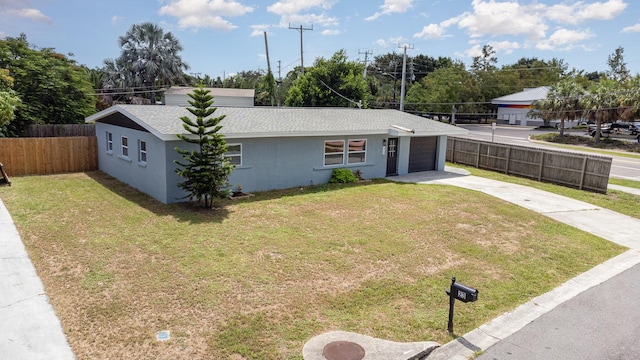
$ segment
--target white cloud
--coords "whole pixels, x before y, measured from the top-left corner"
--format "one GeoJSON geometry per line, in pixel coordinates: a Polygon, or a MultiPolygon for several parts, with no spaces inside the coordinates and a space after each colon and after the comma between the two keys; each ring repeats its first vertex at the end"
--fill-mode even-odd
{"type": "Polygon", "coordinates": [[[569,50],[577,47],[581,47],[580,42],[596,36],[591,31],[587,30],[579,30],[559,29],[552,34],[548,39],[545,39],[536,43],[536,48],[542,50],[569,50]]]}
{"type": "Polygon", "coordinates": [[[252,29],[251,36],[263,36],[264,32],[268,30],[271,27],[268,25],[264,24],[260,24],[258,25],[252,25],[251,27],[252,29]]]}
{"type": "Polygon", "coordinates": [[[322,33],[321,34],[326,36],[337,35],[341,34],[341,31],[336,29],[329,29],[322,31],[322,33]]]}
{"type": "Polygon", "coordinates": [[[112,16],[111,21],[112,24],[116,24],[120,22],[120,21],[124,19],[124,17],[118,16],[112,16]]]}
{"type": "Polygon", "coordinates": [[[336,1],[322,0],[306,0],[302,1],[298,0],[281,0],[267,7],[267,11],[274,13],[281,16],[297,14],[303,11],[307,11],[311,9],[318,8],[326,10],[330,9],[336,1]]]}
{"type": "Polygon", "coordinates": [[[610,20],[623,13],[628,5],[622,0],[609,0],[605,2],[598,2],[590,4],[586,4],[582,1],[569,4],[558,4],[547,7],[544,12],[544,16],[550,19],[563,24],[569,24],[573,25],[592,20],[610,20]]]}
{"type": "Polygon", "coordinates": [[[9,9],[5,11],[5,15],[19,17],[24,18],[38,22],[49,24],[53,23],[52,19],[42,13],[40,10],[31,8],[22,8],[20,9],[9,9]]]}
{"type": "MultiPolygon", "coordinates": [[[[522,48],[520,44],[516,42],[506,41],[491,41],[485,44],[490,46],[496,51],[496,55],[504,54],[507,55],[512,54],[514,50],[522,48]]],[[[471,58],[478,56],[482,56],[482,49],[484,45],[474,41],[472,43],[476,44],[462,53],[457,53],[457,56],[462,56],[466,57],[471,58]]]]}
{"type": "Polygon", "coordinates": [[[624,33],[635,32],[640,32],[640,23],[637,24],[623,28],[622,32],[624,33]]]}
{"type": "Polygon", "coordinates": [[[543,38],[548,27],[544,22],[542,17],[533,10],[538,6],[524,6],[514,1],[497,2],[493,0],[487,1],[477,0],[473,0],[472,5],[475,12],[462,14],[459,18],[458,25],[460,28],[467,29],[471,37],[479,37],[485,35],[497,36],[500,35],[524,35],[531,39],[543,38]]]}
{"type": "Polygon", "coordinates": [[[394,13],[403,13],[407,11],[413,7],[413,0],[385,0],[383,5],[380,6],[381,11],[375,13],[371,16],[364,19],[370,21],[374,20],[383,15],[388,15],[394,13]]]}
{"type": "Polygon", "coordinates": [[[385,48],[389,46],[388,42],[384,39],[379,39],[375,41],[375,44],[382,48],[385,48]]]}
{"type": "Polygon", "coordinates": [[[440,39],[446,36],[445,31],[446,33],[446,28],[438,24],[429,24],[422,29],[422,31],[413,35],[414,38],[429,39],[440,39]]]}
{"type": "Polygon", "coordinates": [[[510,41],[502,41],[494,42],[496,41],[492,42],[489,42],[488,45],[492,46],[492,47],[496,52],[498,54],[505,54],[507,55],[512,54],[514,50],[520,49],[522,47],[518,42],[510,41]]]}
{"type": "Polygon", "coordinates": [[[252,7],[244,5],[236,1],[230,0],[171,0],[168,4],[161,7],[159,11],[159,15],[167,15],[177,17],[180,27],[185,28],[191,27],[196,28],[209,27],[218,30],[225,31],[233,29],[237,27],[223,17],[235,17],[244,15],[253,11],[252,7]]]}
{"type": "Polygon", "coordinates": [[[387,39],[382,39],[382,38],[375,41],[375,43],[378,47],[383,48],[390,48],[388,47],[398,48],[403,45],[405,44],[410,45],[408,44],[407,43],[407,39],[402,36],[398,36],[400,37],[391,37],[387,39]]]}
{"type": "Polygon", "coordinates": [[[323,31],[323,34],[327,35],[340,32],[335,28],[339,26],[338,18],[327,15],[327,11],[331,9],[336,0],[307,0],[303,1],[297,0],[281,0],[267,7],[267,11],[280,16],[280,20],[278,26],[285,28],[290,26],[308,28],[311,26],[319,26],[329,28],[323,31]]]}
{"type": "Polygon", "coordinates": [[[0,0],[0,16],[7,17],[15,17],[24,18],[30,20],[47,24],[53,23],[51,18],[43,14],[40,10],[30,7],[30,0],[0,0]]]}

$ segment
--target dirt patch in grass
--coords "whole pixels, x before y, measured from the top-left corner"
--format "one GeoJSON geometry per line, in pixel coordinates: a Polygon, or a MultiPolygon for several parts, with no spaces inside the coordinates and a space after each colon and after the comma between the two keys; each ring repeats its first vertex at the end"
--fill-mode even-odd
{"type": "Polygon", "coordinates": [[[333,185],[260,193],[250,198],[228,201],[217,211],[207,211],[184,204],[163,205],[101,173],[15,178],[12,188],[0,188],[0,194],[11,213],[78,359],[129,358],[301,359],[301,348],[308,339],[323,332],[340,329],[398,341],[449,340],[446,332],[448,300],[444,293],[454,275],[462,282],[481,289],[481,300],[456,310],[456,330],[463,333],[623,251],[621,247],[539,215],[476,192],[447,186],[402,184],[377,181],[353,185],[333,185]],[[171,341],[155,341],[156,331],[171,330],[171,341]]]}

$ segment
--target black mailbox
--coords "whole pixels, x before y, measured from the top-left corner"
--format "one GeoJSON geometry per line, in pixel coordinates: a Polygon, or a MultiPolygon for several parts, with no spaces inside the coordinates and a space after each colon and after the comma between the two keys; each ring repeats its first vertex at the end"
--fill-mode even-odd
{"type": "Polygon", "coordinates": [[[461,284],[456,282],[456,278],[452,276],[452,280],[450,290],[445,290],[450,299],[449,304],[449,314],[448,331],[453,334],[453,325],[454,305],[456,299],[466,303],[469,302],[473,302],[477,301],[478,297],[478,290],[461,284]]]}
{"type": "Polygon", "coordinates": [[[478,290],[466,286],[459,283],[453,282],[451,286],[451,291],[453,292],[453,296],[458,300],[465,302],[473,302],[477,301],[478,295],[478,290]]]}

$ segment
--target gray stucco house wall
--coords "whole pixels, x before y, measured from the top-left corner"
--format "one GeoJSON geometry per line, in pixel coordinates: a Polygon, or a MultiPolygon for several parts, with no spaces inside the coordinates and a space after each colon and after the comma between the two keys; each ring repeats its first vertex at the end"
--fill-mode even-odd
{"type": "MultiPolygon", "coordinates": [[[[381,178],[390,175],[388,166],[391,144],[397,140],[395,174],[402,175],[415,170],[415,159],[423,156],[417,143],[429,143],[429,170],[444,171],[447,135],[466,134],[464,129],[393,110],[271,108],[229,108],[219,107],[214,116],[225,115],[222,131],[229,146],[239,151],[234,158],[238,164],[229,177],[232,190],[240,184],[245,193],[328,183],[334,168],[348,168],[361,171],[364,179],[381,178]],[[331,160],[336,164],[324,164],[328,156],[336,156],[325,152],[329,143],[344,144],[341,163],[339,154],[331,160]],[[352,154],[349,144],[359,144],[352,154]],[[355,153],[352,164],[348,160],[355,153]]],[[[174,148],[191,149],[192,145],[178,139],[176,134],[184,132],[180,116],[189,114],[185,107],[130,105],[118,105],[86,118],[88,122],[95,122],[98,142],[98,161],[100,170],[147,194],[164,203],[181,202],[186,194],[176,185],[184,179],[175,174],[175,160],[183,160],[174,148]],[[123,147],[123,137],[127,139],[123,147]]]]}

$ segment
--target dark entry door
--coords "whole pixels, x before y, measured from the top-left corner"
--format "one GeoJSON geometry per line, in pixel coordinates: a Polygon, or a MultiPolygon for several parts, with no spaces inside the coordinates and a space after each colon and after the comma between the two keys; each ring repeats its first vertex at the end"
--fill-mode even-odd
{"type": "Polygon", "coordinates": [[[397,175],[397,164],[398,158],[397,154],[398,142],[398,138],[389,138],[387,148],[387,161],[386,176],[397,175]]]}
{"type": "Polygon", "coordinates": [[[414,137],[410,140],[409,163],[408,173],[415,172],[435,170],[436,166],[437,144],[437,137],[414,137]]]}

